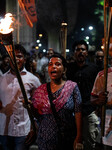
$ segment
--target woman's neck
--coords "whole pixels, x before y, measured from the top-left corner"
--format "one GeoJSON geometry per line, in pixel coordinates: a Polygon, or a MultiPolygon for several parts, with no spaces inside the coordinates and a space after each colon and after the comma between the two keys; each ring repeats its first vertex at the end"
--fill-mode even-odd
{"type": "Polygon", "coordinates": [[[61,79],[62,80],[52,80],[50,84],[52,93],[53,93],[60,89],[65,83],[65,81],[61,79]]]}

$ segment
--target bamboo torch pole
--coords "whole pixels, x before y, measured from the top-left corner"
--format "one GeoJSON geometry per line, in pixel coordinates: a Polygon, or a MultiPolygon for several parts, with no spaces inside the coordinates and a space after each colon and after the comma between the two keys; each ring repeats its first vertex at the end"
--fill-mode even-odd
{"type": "MultiPolygon", "coordinates": [[[[104,1],[104,90],[106,94],[107,92],[107,88],[108,72],[108,57],[109,51],[110,37],[111,33],[112,17],[112,8],[109,8],[109,14],[108,25],[108,29],[107,26],[107,10],[106,5],[107,5],[105,0],[104,1]]],[[[102,110],[101,123],[101,133],[102,137],[104,136],[105,128],[105,119],[106,107],[106,103],[105,104],[102,106],[102,110]]],[[[107,96],[105,101],[105,102],[108,102],[107,101],[107,96]]]]}
{"type": "Polygon", "coordinates": [[[6,49],[6,50],[8,53],[11,61],[14,66],[15,71],[20,87],[24,100],[26,107],[26,108],[28,112],[29,116],[32,126],[32,127],[34,131],[35,132],[36,132],[36,128],[32,112],[30,104],[29,105],[28,100],[24,85],[19,71],[16,60],[14,49],[13,39],[12,32],[8,33],[10,34],[1,34],[0,32],[0,40],[2,44],[3,44],[6,49]],[[5,43],[9,42],[8,43],[8,44],[5,43]]]}
{"type": "Polygon", "coordinates": [[[17,34],[16,32],[17,36],[17,44],[19,44],[20,40],[19,38],[20,34],[19,36],[20,31],[20,27],[19,20],[20,22],[19,9],[19,5],[17,1],[17,22],[18,20],[17,29],[17,34]]]}
{"type": "Polygon", "coordinates": [[[61,53],[64,58],[66,58],[66,52],[67,38],[67,23],[62,23],[61,26],[60,40],[61,49],[61,53]]]}

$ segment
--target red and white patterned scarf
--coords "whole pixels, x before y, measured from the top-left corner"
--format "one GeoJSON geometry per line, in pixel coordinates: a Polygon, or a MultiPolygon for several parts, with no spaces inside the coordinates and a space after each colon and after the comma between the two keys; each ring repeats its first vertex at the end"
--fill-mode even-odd
{"type": "MultiPolygon", "coordinates": [[[[37,109],[39,114],[50,114],[52,111],[50,105],[50,101],[49,103],[47,88],[47,84],[43,84],[39,87],[38,87],[34,94],[33,99],[32,97],[33,101],[33,104],[36,109],[37,109]]],[[[62,108],[69,98],[73,91],[76,85],[76,83],[71,81],[66,81],[64,86],[61,92],[57,98],[53,100],[53,102],[55,105],[56,111],[58,111],[62,108]]]]}

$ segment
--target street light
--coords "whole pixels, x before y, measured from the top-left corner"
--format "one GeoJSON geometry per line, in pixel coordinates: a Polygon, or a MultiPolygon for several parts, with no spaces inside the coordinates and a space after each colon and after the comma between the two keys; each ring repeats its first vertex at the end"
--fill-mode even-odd
{"type": "Polygon", "coordinates": [[[38,43],[40,43],[40,40],[35,41],[38,43]]]}
{"type": "Polygon", "coordinates": [[[89,36],[86,36],[86,40],[89,40],[89,36]]]}
{"type": "Polygon", "coordinates": [[[40,47],[43,45],[40,43],[37,45],[40,47]]]}
{"type": "Polygon", "coordinates": [[[44,54],[46,51],[46,49],[43,49],[44,54]]]}
{"type": "Polygon", "coordinates": [[[68,49],[66,49],[66,51],[68,54],[70,50],[68,49]]]}
{"type": "Polygon", "coordinates": [[[40,39],[43,35],[41,34],[39,34],[40,39]]]}
{"type": "Polygon", "coordinates": [[[84,28],[82,26],[81,31],[84,31],[84,28]]]}
{"type": "Polygon", "coordinates": [[[35,49],[38,50],[39,48],[39,46],[36,46],[35,49]]]}
{"type": "Polygon", "coordinates": [[[88,26],[89,30],[93,30],[93,26],[89,26],[89,28],[88,26]]]}

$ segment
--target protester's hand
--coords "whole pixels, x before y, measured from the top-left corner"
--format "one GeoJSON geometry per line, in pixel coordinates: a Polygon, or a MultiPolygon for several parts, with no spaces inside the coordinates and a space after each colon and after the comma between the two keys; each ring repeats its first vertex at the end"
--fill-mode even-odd
{"type": "Polygon", "coordinates": [[[73,150],[83,150],[83,144],[81,143],[76,143],[75,149],[73,150]]]}
{"type": "Polygon", "coordinates": [[[30,100],[28,100],[28,104],[25,103],[24,98],[22,101],[24,107],[25,107],[26,109],[29,103],[31,105],[32,105],[32,101],[30,100]]]}
{"type": "Polygon", "coordinates": [[[112,98],[111,100],[107,102],[107,106],[111,108],[112,108],[112,98]]]}
{"type": "Polygon", "coordinates": [[[74,142],[74,150],[83,150],[83,146],[82,141],[80,137],[76,137],[76,138],[74,142]]]}
{"type": "Polygon", "coordinates": [[[106,103],[108,92],[100,92],[99,96],[98,97],[98,102],[97,100],[98,105],[102,105],[106,104],[106,103]]]}
{"type": "Polygon", "coordinates": [[[10,117],[13,113],[14,110],[13,105],[12,103],[7,104],[4,108],[2,105],[2,103],[0,104],[1,106],[0,112],[3,113],[8,117],[10,117]]]}

